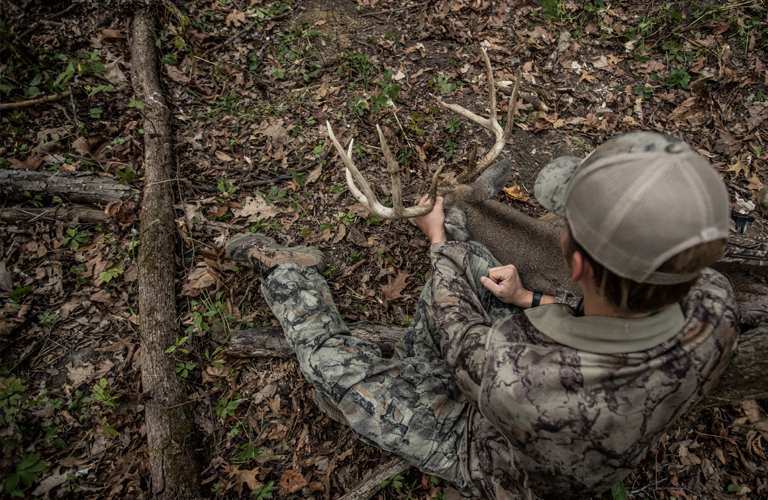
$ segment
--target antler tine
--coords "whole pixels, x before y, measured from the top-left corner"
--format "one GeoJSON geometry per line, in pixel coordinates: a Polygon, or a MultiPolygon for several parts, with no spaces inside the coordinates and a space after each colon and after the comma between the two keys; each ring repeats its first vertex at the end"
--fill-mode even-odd
{"type": "Polygon", "coordinates": [[[511,134],[517,96],[521,75],[519,70],[516,80],[507,118],[506,131],[500,126],[497,119],[496,104],[496,92],[492,66],[486,48],[481,48],[485,60],[488,77],[490,108],[490,118],[484,118],[456,104],[446,103],[438,96],[434,96],[440,105],[456,113],[485,128],[494,134],[496,138],[494,145],[476,165],[470,164],[469,168],[455,179],[457,183],[465,183],[488,168],[501,152],[511,134]]]}
{"type": "Polygon", "coordinates": [[[429,213],[432,209],[436,200],[438,179],[443,167],[438,168],[433,177],[427,203],[413,207],[403,208],[399,167],[386,142],[379,126],[377,128],[388,171],[392,180],[392,190],[393,208],[385,207],[378,202],[369,185],[352,161],[353,142],[352,140],[346,153],[336,138],[328,121],[327,126],[330,138],[337,150],[346,168],[346,179],[350,191],[356,199],[375,215],[382,219],[388,220],[411,218],[429,213]],[[358,189],[357,184],[361,185],[362,191],[358,189]]]}

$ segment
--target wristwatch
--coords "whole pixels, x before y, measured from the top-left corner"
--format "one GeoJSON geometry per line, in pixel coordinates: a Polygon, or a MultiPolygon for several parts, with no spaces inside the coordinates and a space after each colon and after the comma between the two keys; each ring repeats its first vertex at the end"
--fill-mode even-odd
{"type": "Polygon", "coordinates": [[[540,305],[540,301],[542,297],[543,293],[537,291],[533,293],[533,297],[531,307],[536,307],[540,305]]]}

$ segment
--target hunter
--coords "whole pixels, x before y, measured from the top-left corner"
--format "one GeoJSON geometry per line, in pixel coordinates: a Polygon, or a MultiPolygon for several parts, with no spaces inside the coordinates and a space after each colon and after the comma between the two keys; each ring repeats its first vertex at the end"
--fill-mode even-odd
{"type": "Polygon", "coordinates": [[[735,299],[727,278],[708,267],[720,257],[729,229],[729,196],[718,173],[684,142],[655,133],[632,132],[609,139],[585,159],[561,157],[543,167],[534,187],[538,204],[566,219],[561,241],[565,267],[583,293],[582,298],[560,289],[554,297],[524,288],[514,266],[501,266],[482,244],[447,241],[441,197],[429,214],[413,219],[430,241],[431,276],[422,290],[414,318],[391,358],[384,358],[377,345],[350,336],[321,274],[327,263],[321,251],[308,247],[283,247],[264,235],[238,235],[227,242],[227,255],[238,263],[255,267],[263,273],[262,292],[297,356],[303,375],[315,386],[315,399],[322,410],[344,423],[365,443],[395,453],[424,472],[453,482],[465,498],[578,500],[606,491],[632,473],[654,443],[711,388],[729,362],[738,337],[735,299]]]}

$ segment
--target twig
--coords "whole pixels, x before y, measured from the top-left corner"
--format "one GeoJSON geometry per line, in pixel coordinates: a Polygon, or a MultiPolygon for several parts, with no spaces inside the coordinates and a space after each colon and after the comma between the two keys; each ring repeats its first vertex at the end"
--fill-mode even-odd
{"type": "MultiPolygon", "coordinates": [[[[252,23],[245,29],[239,30],[238,33],[230,37],[221,44],[209,48],[201,54],[198,58],[202,59],[208,56],[212,52],[217,49],[222,45],[227,46],[231,45],[242,37],[252,29],[256,24],[269,21],[278,21],[289,17],[294,14],[292,10],[288,12],[274,17],[262,19],[252,23]]],[[[204,61],[213,64],[209,61],[204,61]]]]}
{"type": "Polygon", "coordinates": [[[745,195],[745,196],[752,197],[753,193],[752,192],[737,185],[732,183],[728,183],[728,186],[741,193],[745,195]]]}
{"type": "Polygon", "coordinates": [[[70,84],[68,82],[67,84],[70,101],[71,106],[73,111],[73,119],[75,123],[76,127],[76,133],[78,138],[81,136],[80,131],[79,122],[77,118],[77,110],[72,96],[70,84]]]}
{"type": "Polygon", "coordinates": [[[395,8],[381,11],[364,13],[359,15],[360,17],[371,16],[400,11],[407,10],[429,4],[431,0],[429,0],[424,2],[404,7],[395,8]]]}
{"type": "MultiPolygon", "coordinates": [[[[40,20],[34,24],[22,34],[14,38],[13,43],[15,43],[25,37],[37,28],[44,21],[40,20]]],[[[49,20],[55,19],[64,15],[76,7],[78,4],[77,2],[73,2],[69,7],[62,11],[56,14],[53,14],[49,20]]]]}
{"type": "Polygon", "coordinates": [[[381,482],[391,480],[398,475],[401,475],[408,471],[412,466],[400,458],[395,458],[376,469],[372,475],[366,480],[359,484],[355,489],[339,498],[339,500],[367,500],[381,490],[381,482]]]}
{"type": "Polygon", "coordinates": [[[0,104],[0,111],[4,111],[28,107],[55,101],[70,96],[70,91],[66,91],[59,94],[50,95],[35,99],[24,101],[5,103],[0,104]]]}

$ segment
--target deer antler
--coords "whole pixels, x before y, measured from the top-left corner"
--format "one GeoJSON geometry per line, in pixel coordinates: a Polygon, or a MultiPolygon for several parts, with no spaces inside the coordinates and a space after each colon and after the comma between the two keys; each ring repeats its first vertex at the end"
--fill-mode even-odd
{"type": "Polygon", "coordinates": [[[388,146],[381,129],[377,124],[377,129],[387,168],[392,180],[392,208],[384,207],[375,197],[369,185],[352,161],[353,144],[354,140],[350,141],[347,153],[336,138],[328,121],[327,122],[328,133],[342,160],[346,167],[346,177],[348,186],[353,196],[373,214],[382,219],[390,220],[410,218],[428,214],[432,209],[436,199],[438,178],[444,166],[440,166],[434,174],[429,192],[428,200],[425,204],[413,207],[403,208],[399,167],[388,146]],[[357,184],[362,190],[358,189],[357,184]]]}
{"type": "Polygon", "coordinates": [[[497,120],[496,103],[496,91],[492,67],[486,49],[482,48],[487,70],[488,78],[490,105],[490,118],[484,118],[456,104],[446,103],[438,96],[434,96],[440,105],[480,125],[493,133],[496,137],[495,144],[483,158],[475,164],[471,161],[467,170],[456,177],[456,184],[466,183],[489,167],[500,153],[510,136],[513,128],[513,120],[516,108],[518,91],[522,73],[518,71],[508,109],[506,124],[506,131],[500,126],[497,120]]]}

